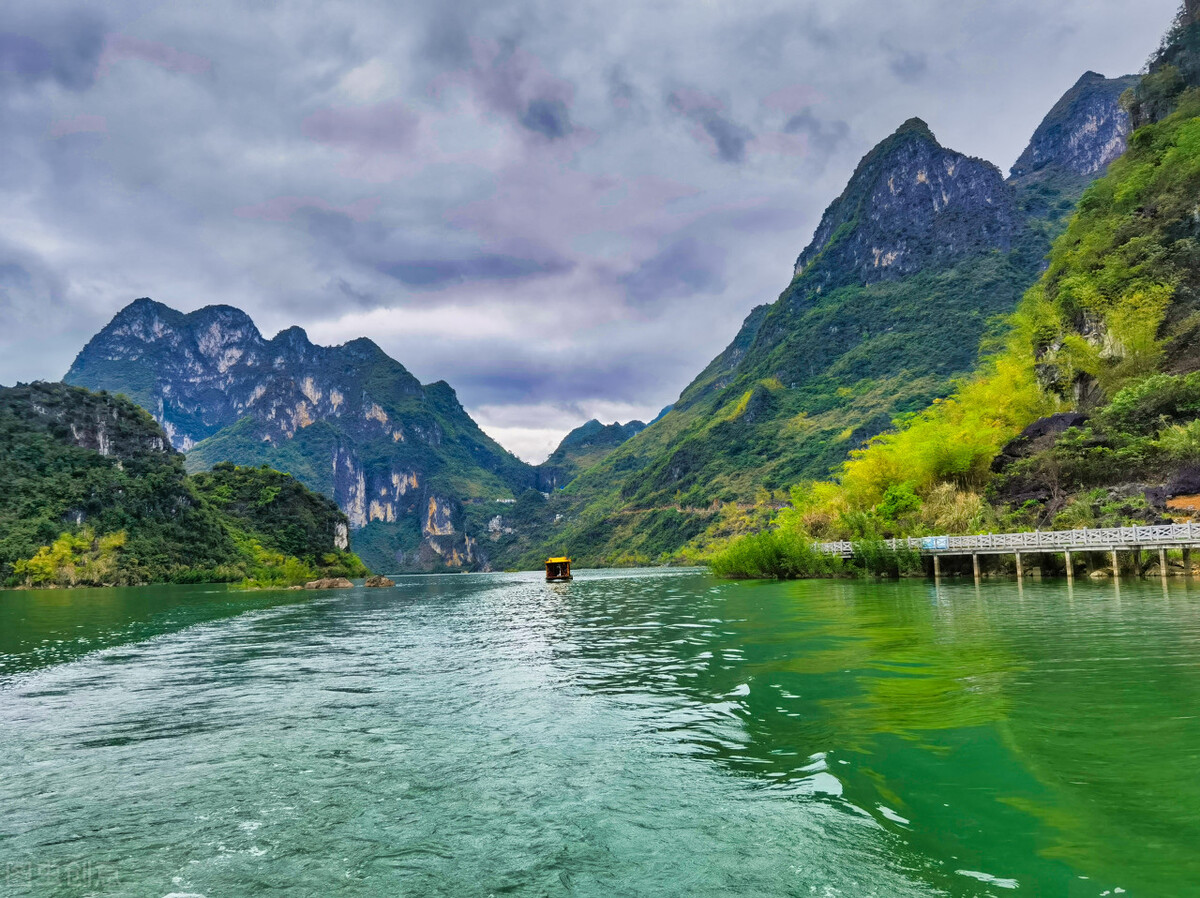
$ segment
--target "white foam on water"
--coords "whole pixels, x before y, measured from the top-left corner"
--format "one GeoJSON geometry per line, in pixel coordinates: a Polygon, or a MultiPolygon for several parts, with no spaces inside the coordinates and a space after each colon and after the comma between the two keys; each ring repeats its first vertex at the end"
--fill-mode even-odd
{"type": "MultiPolygon", "coordinates": [[[[879,805],[878,808],[881,814],[886,818],[896,823],[908,825],[912,822],[895,811],[883,805],[879,805]]],[[[967,875],[975,875],[969,872],[967,875]]]]}
{"type": "Polygon", "coordinates": [[[813,794],[822,794],[840,798],[843,793],[842,783],[834,776],[826,772],[820,772],[808,777],[807,781],[813,794]]]}
{"type": "Polygon", "coordinates": [[[1015,889],[1019,888],[1019,882],[1015,879],[997,877],[987,873],[960,869],[955,871],[959,875],[967,876],[1000,888],[1011,889],[1015,889]]]}

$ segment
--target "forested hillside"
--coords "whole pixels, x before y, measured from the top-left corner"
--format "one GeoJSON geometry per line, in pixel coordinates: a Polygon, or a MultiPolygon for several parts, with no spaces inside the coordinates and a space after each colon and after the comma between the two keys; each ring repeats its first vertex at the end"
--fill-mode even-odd
{"type": "Polygon", "coordinates": [[[1027,294],[975,374],[944,401],[935,403],[854,455],[833,482],[800,484],[793,492],[795,511],[785,516],[784,525],[820,536],[861,537],[907,533],[1127,524],[1187,518],[1200,509],[1200,291],[1200,69],[1189,62],[1200,57],[1200,25],[1186,8],[1139,84],[1124,95],[1140,127],[1131,135],[1127,152],[1083,196],[1067,230],[1054,243],[1047,270],[1027,294]]]}
{"type": "Polygon", "coordinates": [[[763,511],[785,502],[793,484],[831,476],[855,450],[891,427],[894,419],[920,411],[953,391],[955,383],[977,367],[980,343],[1003,334],[1004,322],[1041,271],[1045,255],[1085,187],[1124,149],[1130,119],[1118,99],[1134,82],[1087,73],[1043,120],[1013,176],[1006,180],[995,166],[942,147],[923,121],[910,119],[863,158],[842,195],[828,207],[812,240],[796,262],[792,281],[774,303],[754,309],[731,344],[686,388],[669,413],[553,496],[550,509],[559,522],[554,538],[538,548],[562,545],[589,562],[653,559],[760,522],[763,511]],[[747,521],[746,505],[760,506],[747,521]]]}
{"type": "Polygon", "coordinates": [[[171,448],[164,432],[149,414],[125,398],[58,384],[38,383],[0,389],[0,467],[5,473],[4,490],[0,492],[0,584],[45,586],[108,585],[158,582],[255,581],[283,585],[330,573],[358,574],[365,571],[360,561],[346,549],[346,519],[332,503],[273,471],[224,468],[196,483],[185,472],[182,456],[171,448]]]}

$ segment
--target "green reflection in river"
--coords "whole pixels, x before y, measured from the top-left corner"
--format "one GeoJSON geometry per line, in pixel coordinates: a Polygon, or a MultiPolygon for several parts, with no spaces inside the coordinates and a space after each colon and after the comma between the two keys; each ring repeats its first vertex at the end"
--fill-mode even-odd
{"type": "MultiPolygon", "coordinates": [[[[0,594],[0,674],[24,672],[74,659],[97,648],[122,645],[274,605],[296,605],[260,620],[236,651],[213,649],[210,663],[237,669],[270,648],[301,683],[316,675],[304,659],[315,651],[334,668],[357,645],[373,645],[372,667],[352,670],[355,688],[370,696],[384,681],[400,689],[419,673],[462,693],[419,693],[419,703],[471,708],[475,693],[508,683],[492,669],[529,654],[529,679],[511,682],[553,708],[579,701],[622,724],[579,734],[579,745],[601,745],[596,754],[614,758],[613,808],[625,807],[633,793],[619,791],[621,742],[602,743],[609,730],[648,735],[650,746],[751,785],[768,802],[822,803],[866,811],[896,838],[898,860],[913,875],[954,895],[1001,894],[1016,883],[1020,894],[1091,896],[1122,887],[1130,897],[1200,895],[1200,646],[1200,587],[1183,581],[1113,584],[1015,583],[902,582],[722,583],[700,574],[583,573],[572,584],[544,585],[533,578],[489,577],[408,578],[393,592],[354,591],[319,597],[189,588],[0,594]],[[457,659],[445,673],[438,666],[447,651],[457,659]],[[397,676],[399,664],[413,664],[411,675],[397,676]],[[489,646],[508,646],[497,662],[489,646]],[[432,633],[443,643],[424,647],[432,633]]],[[[127,728],[159,726],[152,706],[141,716],[128,712],[127,728]]],[[[522,744],[520,721],[505,719],[505,741],[522,744]]],[[[474,761],[500,767],[518,783],[523,772],[502,767],[503,754],[474,761]]]]}
{"type": "Polygon", "coordinates": [[[247,591],[219,584],[215,585],[157,586],[60,590],[0,590],[0,678],[65,662],[100,649],[134,643],[200,623],[232,617],[246,612],[312,600],[312,594],[287,591],[247,591]]]}
{"type": "MultiPolygon", "coordinates": [[[[629,664],[603,666],[589,686],[618,693],[673,692],[690,696],[689,710],[665,716],[664,727],[687,732],[686,749],[761,780],[768,789],[835,792],[905,838],[917,857],[938,858],[941,865],[923,874],[936,884],[962,894],[956,870],[985,871],[1048,895],[1095,895],[1117,887],[1141,895],[1200,894],[1200,730],[1200,591],[1176,580],[1165,594],[1159,582],[1068,585],[1064,582],[945,584],[910,582],[724,583],[705,592],[683,590],[647,601],[634,584],[611,590],[604,614],[576,620],[566,634],[574,652],[607,658],[622,651],[629,664]]],[[[593,584],[576,584],[566,605],[594,613],[593,584]]]]}

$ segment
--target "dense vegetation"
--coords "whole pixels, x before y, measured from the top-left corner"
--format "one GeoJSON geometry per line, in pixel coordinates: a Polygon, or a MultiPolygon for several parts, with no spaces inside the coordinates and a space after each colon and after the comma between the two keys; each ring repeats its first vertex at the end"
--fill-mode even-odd
{"type": "MultiPolygon", "coordinates": [[[[1200,495],[1200,359],[1195,350],[1200,332],[1200,225],[1195,200],[1200,194],[1200,96],[1172,61],[1200,58],[1200,29],[1183,15],[1132,98],[1145,124],[1132,134],[1127,152],[1083,196],[1066,232],[1054,243],[1047,269],[1009,320],[1005,338],[990,345],[978,370],[948,397],[911,416],[898,418],[895,428],[854,453],[833,481],[801,483],[792,493],[794,510],[778,519],[780,529],[822,538],[857,538],[908,534],[1145,523],[1188,512],[1170,504],[1171,497],[1200,495]],[[1168,68],[1173,87],[1169,92],[1160,85],[1168,68]]],[[[734,544],[724,558],[751,550],[734,544]]]]}
{"type": "Polygon", "coordinates": [[[546,460],[538,468],[540,489],[550,490],[563,487],[581,472],[597,464],[615,449],[645,429],[646,425],[640,421],[631,421],[626,424],[615,423],[605,426],[595,418],[568,433],[546,460]]]}
{"type": "Polygon", "coordinates": [[[283,571],[264,570],[257,573],[255,580],[291,584],[321,576],[364,577],[368,572],[356,554],[338,546],[348,546],[348,528],[345,516],[332,500],[309,490],[293,477],[266,467],[247,468],[221,462],[210,471],[195,475],[190,479],[198,496],[221,514],[236,541],[260,562],[263,556],[282,556],[283,561],[273,558],[274,567],[283,566],[283,571]]]}
{"type": "Polygon", "coordinates": [[[276,472],[226,469],[197,484],[184,472],[183,457],[171,450],[161,429],[145,411],[122,397],[56,384],[39,383],[0,389],[0,468],[4,473],[4,489],[0,493],[0,582],[9,585],[121,585],[167,581],[236,581],[296,582],[322,572],[362,572],[361,561],[334,548],[335,528],[346,520],[337,509],[276,472]]]}
{"type": "MultiPolygon", "coordinates": [[[[1043,122],[1021,171],[1006,183],[992,166],[942,149],[922,122],[911,120],[864,158],[843,195],[827,210],[812,243],[800,257],[797,274],[775,303],[754,309],[733,342],[688,386],[670,412],[586,471],[548,501],[545,517],[554,522],[549,539],[522,539],[520,533],[497,540],[504,552],[528,565],[554,546],[566,546],[584,565],[702,559],[730,539],[758,529],[792,501],[792,486],[829,479],[855,451],[902,420],[915,423],[939,409],[928,428],[946,430],[942,417],[969,416],[951,428],[971,435],[967,442],[922,441],[923,452],[952,454],[943,464],[983,481],[993,454],[1016,429],[1056,406],[1038,392],[1027,360],[996,351],[1017,343],[1007,321],[1028,288],[1037,280],[1051,243],[1063,230],[1078,199],[1092,177],[1059,164],[1053,152],[1067,143],[1070,130],[1119,114],[1116,98],[1131,82],[1088,74],[1070,91],[1043,122]],[[931,210],[894,185],[920,183],[933,170],[958,173],[945,188],[956,198],[947,208],[938,193],[931,210]],[[992,376],[973,388],[976,400],[948,399],[962,380],[980,368],[980,345],[992,376]],[[894,247],[908,269],[878,267],[874,249],[894,247]],[[946,256],[945,245],[958,246],[957,255],[946,256]]],[[[896,477],[861,465],[856,505],[871,507],[896,477]]],[[[971,518],[961,501],[935,502],[940,518],[971,518]]],[[[906,467],[914,446],[901,446],[883,468],[906,467]]],[[[1099,150],[1070,140],[1073,152],[1092,154],[1079,164],[1097,164],[1099,150]]],[[[921,489],[934,489],[943,478],[933,477],[921,489]]],[[[851,535],[868,535],[872,528],[858,526],[851,535]]]]}

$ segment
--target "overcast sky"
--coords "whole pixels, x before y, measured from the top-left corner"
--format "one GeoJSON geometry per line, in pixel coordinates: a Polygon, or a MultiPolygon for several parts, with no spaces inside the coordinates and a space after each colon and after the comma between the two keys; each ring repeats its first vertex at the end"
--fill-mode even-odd
{"type": "Polygon", "coordinates": [[[761,2],[702,0],[491,0],[487,2],[104,2],[7,2],[0,17],[0,383],[60,378],[88,337],[129,301],[145,295],[182,310],[223,302],[247,310],[267,336],[296,323],[322,344],[369,336],[426,383],[444,378],[487,432],[524,458],[541,461],[567,430],[591,417],[648,420],[726,345],[751,307],[776,299],[819,218],[865,152],[910,116],[923,117],[944,145],[1009,168],[1048,108],[1088,68],[1112,76],[1138,71],[1170,23],[1177,0],[862,0],[761,2]]]}

